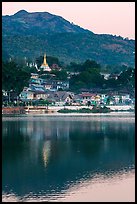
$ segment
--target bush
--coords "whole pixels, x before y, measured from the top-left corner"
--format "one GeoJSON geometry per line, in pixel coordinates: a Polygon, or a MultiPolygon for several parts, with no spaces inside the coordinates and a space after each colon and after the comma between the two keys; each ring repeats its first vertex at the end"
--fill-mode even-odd
{"type": "Polygon", "coordinates": [[[93,107],[93,109],[92,110],[88,108],[83,108],[78,110],[74,109],[76,110],[65,109],[62,109],[57,112],[62,113],[108,113],[112,111],[110,108],[104,107],[93,107]]]}
{"type": "Polygon", "coordinates": [[[108,113],[112,111],[111,109],[104,106],[105,107],[93,107],[92,112],[93,113],[108,113]]]}

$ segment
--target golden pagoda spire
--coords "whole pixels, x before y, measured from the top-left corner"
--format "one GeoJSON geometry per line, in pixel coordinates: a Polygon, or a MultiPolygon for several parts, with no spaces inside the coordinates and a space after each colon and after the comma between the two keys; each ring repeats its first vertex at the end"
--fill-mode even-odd
{"type": "Polygon", "coordinates": [[[46,61],[46,54],[44,54],[44,58],[43,65],[46,65],[44,66],[48,65],[46,61]]]}

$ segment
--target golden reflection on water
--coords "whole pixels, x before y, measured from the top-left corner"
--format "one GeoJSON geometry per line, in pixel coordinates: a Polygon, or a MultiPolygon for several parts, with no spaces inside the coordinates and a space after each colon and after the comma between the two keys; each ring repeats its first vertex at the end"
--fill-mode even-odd
{"type": "Polygon", "coordinates": [[[95,175],[93,179],[89,179],[85,180],[83,179],[77,183],[70,185],[68,189],[63,191],[59,194],[53,192],[53,194],[44,196],[42,191],[42,196],[34,195],[34,194],[30,192],[30,194],[25,196],[24,198],[20,198],[13,194],[12,193],[7,195],[3,193],[2,198],[2,202],[17,202],[21,201],[30,202],[49,201],[64,202],[117,202],[135,202],[135,173],[133,169],[131,172],[125,172],[116,174],[112,176],[96,175],[95,175]]]}
{"type": "Polygon", "coordinates": [[[44,144],[43,151],[43,156],[44,166],[46,167],[48,163],[49,157],[50,155],[51,143],[50,141],[46,141],[44,144]]]}

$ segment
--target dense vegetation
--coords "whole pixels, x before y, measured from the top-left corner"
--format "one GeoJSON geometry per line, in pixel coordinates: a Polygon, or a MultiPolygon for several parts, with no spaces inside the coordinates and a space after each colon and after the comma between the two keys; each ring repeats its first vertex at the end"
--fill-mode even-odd
{"type": "Polygon", "coordinates": [[[100,75],[100,69],[96,68],[88,67],[90,68],[87,68],[79,74],[77,76],[73,76],[70,80],[70,87],[72,87],[72,89],[77,90],[81,89],[82,88],[88,89],[93,88],[101,87],[103,86],[103,82],[104,82],[103,76],[100,75]]]}
{"type": "Polygon", "coordinates": [[[74,109],[75,110],[67,109],[65,108],[58,111],[60,113],[108,113],[112,111],[112,110],[109,109],[111,108],[103,107],[94,107],[91,109],[87,108],[83,108],[78,110],[74,109]]]}
{"type": "Polygon", "coordinates": [[[101,65],[98,64],[94,61],[88,60],[81,64],[74,64],[73,62],[73,66],[80,69],[81,70],[79,74],[77,75],[72,76],[72,77],[70,80],[70,88],[75,91],[78,90],[85,88],[85,89],[100,88],[105,90],[106,89],[111,88],[116,90],[125,89],[130,92],[132,92],[135,87],[135,69],[131,67],[125,67],[125,70],[119,75],[117,79],[113,78],[106,80],[104,78],[100,73],[101,73],[101,65]]]}
{"type": "Polygon", "coordinates": [[[38,12],[30,14],[29,12],[21,11],[16,14],[11,16],[2,16],[2,49],[3,59],[7,59],[7,56],[17,59],[21,59],[26,57],[28,61],[32,61],[38,56],[42,55],[46,52],[49,56],[57,56],[60,60],[66,64],[72,62],[81,63],[87,59],[94,60],[100,64],[104,65],[111,65],[110,69],[114,67],[112,66],[125,64],[125,65],[135,67],[135,57],[134,53],[135,49],[135,41],[131,40],[125,39],[119,36],[105,35],[106,34],[101,35],[95,34],[92,32],[79,27],[67,21],[61,17],[44,12],[42,13],[38,12]]]}
{"type": "Polygon", "coordinates": [[[6,90],[7,91],[13,90],[14,91],[18,94],[22,91],[23,87],[28,85],[28,82],[31,75],[30,72],[31,74],[32,69],[22,68],[24,67],[20,66],[14,62],[3,62],[2,65],[2,89],[6,90]]]}

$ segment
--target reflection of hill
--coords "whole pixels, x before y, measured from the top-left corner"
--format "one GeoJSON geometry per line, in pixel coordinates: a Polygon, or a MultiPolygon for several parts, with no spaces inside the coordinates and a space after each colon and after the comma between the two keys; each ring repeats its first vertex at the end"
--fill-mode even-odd
{"type": "Polygon", "coordinates": [[[57,121],[52,120],[46,121],[30,121],[26,119],[23,121],[7,121],[3,122],[3,140],[2,147],[3,162],[2,166],[3,186],[3,191],[8,191],[11,189],[18,195],[24,196],[30,192],[37,193],[41,192],[52,193],[53,190],[60,191],[68,187],[69,183],[74,183],[85,176],[88,177],[92,177],[95,173],[108,174],[108,172],[116,173],[122,169],[127,169],[133,165],[134,165],[134,123],[129,123],[121,121],[117,122],[106,121],[91,121],[87,122],[81,121],[57,121]]]}

